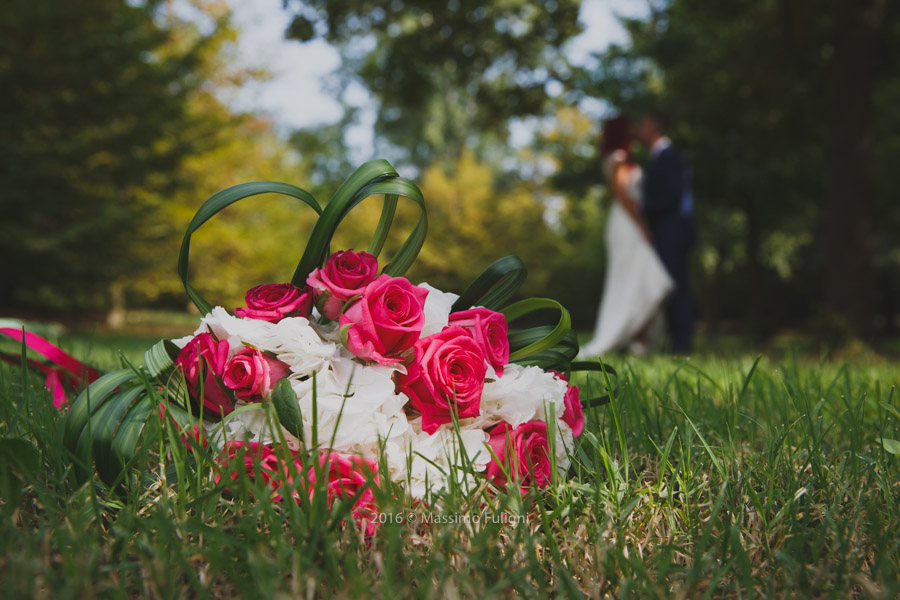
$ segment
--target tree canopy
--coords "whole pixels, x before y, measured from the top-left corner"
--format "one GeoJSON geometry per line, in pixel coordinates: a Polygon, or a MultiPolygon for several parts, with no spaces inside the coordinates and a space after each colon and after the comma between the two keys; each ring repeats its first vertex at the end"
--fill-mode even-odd
{"type": "MultiPolygon", "coordinates": [[[[109,306],[110,294],[138,305],[186,306],[175,267],[181,234],[203,200],[225,187],[253,179],[295,180],[305,172],[290,156],[288,145],[276,136],[269,121],[228,110],[217,93],[255,74],[230,65],[231,45],[238,35],[223,1],[181,4],[195,12],[182,17],[168,1],[91,0],[75,4],[58,0],[15,1],[4,7],[0,30],[0,177],[5,191],[0,197],[0,249],[6,260],[0,283],[0,307],[78,311],[109,306]]],[[[304,221],[282,200],[265,199],[235,207],[201,230],[195,243],[192,276],[198,287],[220,302],[235,305],[249,286],[288,275],[303,245],[295,240],[304,233],[304,221]]]]}
{"type": "Polygon", "coordinates": [[[577,20],[580,2],[573,0],[478,2],[471,0],[399,0],[389,3],[361,0],[352,2],[304,1],[285,0],[286,7],[295,15],[286,35],[304,42],[319,36],[341,47],[345,73],[363,84],[378,101],[376,135],[404,151],[403,159],[422,168],[440,157],[458,158],[465,148],[473,149],[491,138],[505,142],[510,118],[544,114],[549,99],[562,88],[571,71],[562,51],[563,44],[581,31],[577,20]]]}
{"type": "Polygon", "coordinates": [[[135,240],[154,235],[154,195],[171,190],[174,182],[167,176],[196,145],[185,133],[190,121],[186,106],[189,95],[203,81],[196,76],[205,38],[199,35],[191,43],[175,44],[173,27],[158,17],[159,2],[127,3],[115,0],[93,0],[75,3],[53,0],[13,0],[5,5],[0,25],[0,171],[4,191],[0,198],[0,250],[6,263],[0,284],[0,305],[25,302],[35,306],[98,303],[108,283],[141,265],[133,249],[135,240]]]}
{"type": "MultiPolygon", "coordinates": [[[[897,241],[900,144],[900,5],[882,0],[708,2],[697,0],[654,1],[646,18],[622,19],[630,39],[575,67],[566,58],[566,43],[580,32],[578,1],[498,2],[399,0],[389,3],[284,0],[293,22],[286,34],[296,40],[326,39],[343,52],[342,81],[362,84],[376,101],[376,150],[421,184],[429,207],[431,234],[411,275],[457,291],[494,259],[515,252],[531,270],[528,293],[553,296],[568,306],[581,330],[593,325],[604,272],[603,227],[609,204],[597,155],[599,119],[587,116],[579,99],[599,99],[612,111],[638,116],[648,108],[662,109],[670,119],[672,136],[693,168],[699,240],[692,273],[704,325],[714,330],[730,326],[763,335],[784,327],[809,326],[866,337],[896,325],[900,254],[897,241]],[[530,125],[532,141],[514,148],[507,143],[513,123],[530,125]]],[[[345,135],[357,116],[350,106],[341,121],[280,136],[265,118],[230,110],[219,93],[255,74],[233,68],[234,29],[225,0],[86,0],[75,5],[61,0],[10,0],[0,10],[0,183],[0,248],[6,260],[0,275],[0,308],[105,308],[114,289],[137,305],[185,306],[174,268],[180,236],[195,209],[212,193],[243,180],[276,179],[302,186],[324,203],[354,166],[345,135]]],[[[308,218],[285,200],[263,198],[230,208],[196,235],[191,278],[215,302],[233,306],[246,288],[263,281],[286,280],[308,229],[308,218]]],[[[358,247],[370,213],[364,204],[337,234],[334,247],[358,247]]],[[[406,218],[400,205],[396,229],[401,234],[406,218]]]]}

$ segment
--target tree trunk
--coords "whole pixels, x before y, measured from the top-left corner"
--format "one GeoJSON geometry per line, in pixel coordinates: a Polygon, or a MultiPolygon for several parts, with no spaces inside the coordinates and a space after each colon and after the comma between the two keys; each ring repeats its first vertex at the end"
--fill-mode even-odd
{"type": "Polygon", "coordinates": [[[110,309],[107,315],[107,325],[110,329],[117,330],[121,329],[125,324],[126,311],[124,289],[120,283],[112,283],[109,288],[110,309]]]}
{"type": "Polygon", "coordinates": [[[876,53],[876,33],[882,21],[885,0],[838,0],[836,27],[836,93],[834,107],[835,143],[833,192],[829,201],[827,216],[826,243],[825,301],[830,311],[856,335],[868,336],[873,333],[875,309],[875,291],[872,242],[870,227],[871,201],[873,193],[874,136],[871,100],[873,91],[876,53]]]}
{"type": "Polygon", "coordinates": [[[763,288],[763,271],[760,246],[761,242],[759,212],[754,194],[744,195],[744,211],[747,222],[747,229],[745,241],[747,246],[748,276],[747,300],[749,304],[748,309],[750,320],[750,336],[757,342],[764,340],[767,335],[764,316],[765,292],[763,288]]]}

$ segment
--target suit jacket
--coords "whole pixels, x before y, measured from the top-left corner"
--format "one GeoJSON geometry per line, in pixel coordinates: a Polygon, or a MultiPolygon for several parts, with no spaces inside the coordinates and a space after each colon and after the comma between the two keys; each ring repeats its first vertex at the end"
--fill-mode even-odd
{"type": "Polygon", "coordinates": [[[690,215],[685,213],[685,197],[687,192],[688,176],[686,167],[675,147],[670,144],[648,163],[643,182],[644,190],[643,213],[654,240],[655,245],[662,255],[674,251],[680,251],[689,246],[692,240],[692,220],[690,215]]]}
{"type": "Polygon", "coordinates": [[[680,213],[681,206],[686,184],[686,172],[684,164],[679,154],[673,145],[669,145],[648,163],[647,169],[644,180],[644,214],[649,224],[667,219],[680,213]]]}

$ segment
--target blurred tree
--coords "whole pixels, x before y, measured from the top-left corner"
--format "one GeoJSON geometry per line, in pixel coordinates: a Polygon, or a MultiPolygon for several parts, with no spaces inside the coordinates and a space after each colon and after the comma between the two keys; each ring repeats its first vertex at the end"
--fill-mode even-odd
{"type": "MultiPolygon", "coordinates": [[[[191,150],[169,171],[159,174],[140,189],[141,199],[153,208],[155,218],[146,226],[153,234],[132,242],[129,247],[146,267],[118,280],[130,305],[181,308],[189,304],[175,269],[181,240],[190,219],[209,196],[230,186],[254,180],[284,181],[315,191],[317,186],[310,186],[310,168],[316,165],[297,155],[275,132],[271,121],[246,114],[235,114],[219,100],[222,90],[238,86],[250,78],[265,76],[260,71],[234,67],[234,43],[239,33],[231,24],[227,2],[199,0],[191,4],[196,12],[189,19],[174,21],[170,45],[174,51],[195,44],[199,37],[216,26],[215,32],[204,35],[205,43],[198,47],[197,76],[204,82],[186,94],[184,129],[177,134],[192,141],[191,150]]],[[[242,302],[245,291],[256,284],[289,280],[304,248],[306,238],[314,220],[314,213],[296,200],[276,195],[246,199],[225,209],[192,236],[190,275],[192,284],[211,302],[232,308],[242,302]]]]}
{"type": "Polygon", "coordinates": [[[350,150],[345,140],[344,131],[355,122],[356,109],[344,105],[344,116],[337,122],[295,130],[291,135],[289,141],[290,146],[299,153],[303,164],[309,167],[311,191],[321,202],[325,203],[336,190],[345,177],[349,175],[357,165],[350,164],[350,150]]]}
{"type": "MultiPolygon", "coordinates": [[[[41,0],[19,5],[2,24],[0,81],[9,92],[1,98],[3,125],[0,129],[0,171],[7,193],[0,197],[4,218],[0,223],[0,247],[9,259],[2,271],[0,306],[77,309],[112,305],[110,324],[121,324],[124,305],[183,307],[187,301],[175,271],[181,235],[201,203],[220,189],[249,180],[272,179],[307,185],[306,170],[287,145],[276,136],[270,122],[227,110],[218,93],[261,73],[232,66],[236,29],[230,24],[230,9],[223,0],[192,0],[142,3],[92,0],[76,8],[66,3],[41,0]]],[[[283,197],[250,199],[229,208],[195,234],[191,257],[191,281],[211,300],[231,307],[240,302],[246,289],[261,282],[289,280],[301,253],[313,212],[283,197]]]]}
{"type": "Polygon", "coordinates": [[[539,296],[549,294],[547,286],[553,254],[560,240],[545,222],[546,205],[541,198],[541,190],[526,181],[504,190],[496,185],[492,169],[478,161],[472,151],[464,151],[458,161],[437,163],[431,166],[423,173],[420,186],[429,206],[429,238],[414,268],[413,274],[439,288],[460,292],[489,265],[497,259],[510,254],[517,254],[529,268],[529,277],[522,291],[539,296]]]}
{"type": "Polygon", "coordinates": [[[186,98],[201,82],[197,70],[207,36],[197,35],[190,43],[174,44],[172,24],[160,16],[162,2],[127,2],[123,0],[90,0],[74,3],[61,0],[11,0],[3,4],[0,28],[0,180],[5,188],[0,200],[0,252],[4,257],[0,286],[0,305],[74,308],[102,304],[109,283],[143,265],[133,242],[153,233],[153,204],[142,190],[150,187],[163,196],[178,185],[166,176],[192,148],[193,140],[184,134],[189,125],[186,98]]]}
{"type": "MultiPolygon", "coordinates": [[[[868,205],[877,203],[865,174],[878,165],[870,143],[875,121],[869,120],[867,106],[885,85],[893,85],[888,73],[896,73],[896,43],[889,41],[887,22],[896,25],[897,7],[881,20],[876,17],[878,1],[836,4],[771,0],[712,3],[699,0],[672,0],[656,4],[646,20],[624,20],[633,40],[629,47],[613,47],[598,57],[597,68],[579,71],[576,87],[635,113],[651,105],[669,114],[675,135],[695,167],[694,181],[701,236],[699,255],[704,274],[700,288],[705,316],[750,317],[751,331],[762,333],[815,312],[844,317],[850,330],[864,335],[871,331],[874,311],[871,228],[877,234],[888,222],[871,224],[868,205]]],[[[898,176],[882,171],[880,176],[896,181],[898,176]]],[[[887,109],[896,115],[896,104],[887,109]]]]}
{"type": "MultiPolygon", "coordinates": [[[[309,189],[308,170],[274,132],[270,122],[245,115],[233,115],[211,95],[192,99],[189,110],[202,112],[205,118],[219,124],[209,143],[209,148],[186,157],[171,176],[185,183],[159,203],[155,221],[160,227],[159,236],[137,247],[153,266],[121,281],[130,305],[181,308],[190,305],[176,271],[177,258],[185,228],[201,205],[209,196],[230,186],[254,180],[284,181],[309,189]]],[[[295,199],[273,195],[248,198],[227,208],[201,227],[191,238],[190,281],[211,303],[231,308],[242,304],[245,291],[256,284],[289,281],[305,247],[305,242],[315,220],[314,212],[295,199]]],[[[328,198],[316,197],[322,203],[328,198]]]]}
{"type": "Polygon", "coordinates": [[[465,148],[475,148],[494,139],[505,142],[508,122],[512,117],[542,114],[549,98],[560,91],[569,77],[569,66],[561,51],[562,45],[580,31],[577,21],[580,2],[573,0],[478,2],[471,0],[398,0],[388,3],[365,0],[342,2],[284,0],[285,7],[296,15],[286,35],[304,42],[320,36],[341,47],[346,75],[357,78],[378,100],[377,134],[406,152],[401,158],[423,169],[439,158],[457,159],[465,148]]]}
{"type": "Polygon", "coordinates": [[[834,187],[829,199],[827,221],[827,258],[825,298],[831,308],[848,319],[856,331],[868,335],[874,331],[875,295],[871,209],[873,203],[875,158],[873,108],[878,33],[883,24],[885,0],[839,0],[836,17],[836,32],[835,99],[833,111],[835,128],[834,187]]]}
{"type": "Polygon", "coordinates": [[[611,201],[603,184],[598,153],[598,128],[596,123],[577,108],[569,106],[560,108],[553,119],[548,119],[531,146],[520,158],[525,169],[551,199],[548,203],[550,222],[559,239],[553,255],[549,276],[549,289],[546,293],[563,302],[571,314],[576,327],[583,330],[591,330],[596,319],[606,266],[605,225],[611,201]]]}

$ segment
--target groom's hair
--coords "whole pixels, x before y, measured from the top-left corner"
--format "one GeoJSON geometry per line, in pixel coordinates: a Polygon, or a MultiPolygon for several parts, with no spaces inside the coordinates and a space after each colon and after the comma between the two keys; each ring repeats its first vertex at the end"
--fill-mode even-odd
{"type": "Polygon", "coordinates": [[[653,123],[660,133],[666,133],[669,129],[669,122],[667,116],[656,108],[645,112],[645,117],[653,123]]]}

